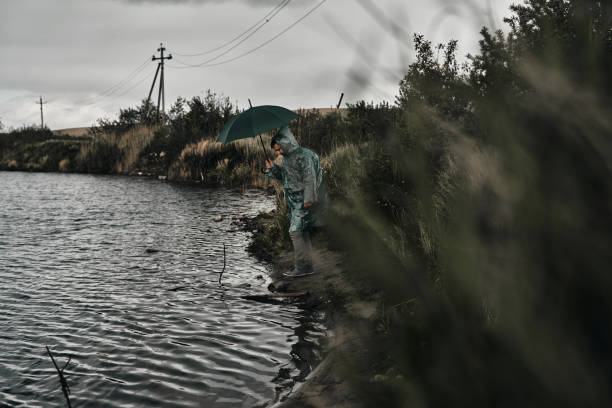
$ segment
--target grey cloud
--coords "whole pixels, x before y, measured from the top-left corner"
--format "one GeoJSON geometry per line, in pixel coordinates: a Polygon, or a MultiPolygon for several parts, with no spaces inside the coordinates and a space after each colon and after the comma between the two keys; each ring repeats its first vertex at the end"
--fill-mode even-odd
{"type": "MultiPolygon", "coordinates": [[[[142,4],[179,5],[198,5],[227,3],[227,0],[109,0],[121,3],[138,5],[142,4]]],[[[231,0],[231,2],[249,6],[254,8],[263,7],[268,7],[280,4],[282,0],[231,0]]],[[[312,1],[308,1],[304,2],[303,0],[298,3],[304,4],[305,3],[312,3],[312,1]]],[[[296,2],[292,2],[290,1],[288,5],[297,4],[296,2]]]]}
{"type": "MultiPolygon", "coordinates": [[[[429,23],[448,0],[375,0],[378,11],[352,0],[328,0],[325,6],[269,45],[239,60],[218,67],[178,69],[178,59],[194,65],[206,59],[208,55],[185,57],[176,54],[195,54],[224,44],[283,3],[279,0],[91,0],[84,2],[61,0],[0,1],[0,54],[3,58],[0,68],[0,116],[7,127],[38,120],[36,100],[39,94],[48,101],[49,125],[56,127],[86,126],[102,116],[114,117],[119,108],[136,105],[148,94],[157,64],[150,59],[161,41],[176,58],[166,66],[166,101],[172,101],[179,95],[187,97],[200,94],[209,88],[238,100],[241,106],[248,106],[248,98],[262,104],[277,104],[292,107],[335,106],[341,92],[345,93],[344,101],[393,99],[398,81],[391,73],[401,77],[413,54],[408,40],[402,40],[393,35],[391,19],[408,31],[427,32],[429,23]],[[110,97],[102,91],[121,83],[110,97]],[[144,69],[132,78],[128,75],[144,63],[144,69]],[[86,105],[82,100],[93,100],[96,104],[86,105]]],[[[292,0],[279,16],[250,39],[229,54],[228,58],[253,49],[274,36],[317,4],[321,0],[292,0]]],[[[467,45],[466,53],[477,46],[479,26],[463,12],[459,18],[450,16],[432,31],[433,41],[445,41],[452,35],[467,45]]],[[[495,0],[498,12],[503,13],[502,3],[510,3],[517,0],[495,0]]],[[[493,0],[451,0],[458,3],[493,0]]]]}

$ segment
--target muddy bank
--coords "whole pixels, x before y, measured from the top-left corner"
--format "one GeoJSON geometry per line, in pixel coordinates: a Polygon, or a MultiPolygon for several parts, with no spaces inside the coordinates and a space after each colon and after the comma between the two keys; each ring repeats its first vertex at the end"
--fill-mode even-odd
{"type": "MultiPolygon", "coordinates": [[[[249,249],[254,256],[272,263],[273,267],[271,278],[273,282],[268,287],[270,300],[297,304],[303,308],[319,312],[325,316],[325,324],[328,330],[327,341],[322,345],[321,360],[309,362],[315,367],[303,383],[297,383],[287,397],[275,405],[276,408],[319,407],[360,407],[365,405],[351,390],[350,374],[346,372],[351,365],[351,360],[360,360],[366,356],[366,347],[360,341],[357,328],[371,327],[377,322],[379,295],[369,285],[357,278],[345,267],[345,257],[340,250],[331,248],[330,241],[325,231],[318,231],[313,237],[315,274],[306,277],[287,279],[281,275],[293,266],[293,254],[290,247],[281,244],[270,231],[274,231],[274,214],[261,214],[253,219],[243,218],[238,222],[246,229],[254,233],[249,249]],[[286,296],[292,294],[299,296],[286,296]]],[[[376,367],[369,367],[366,373],[360,371],[359,376],[368,375],[374,383],[379,380],[376,367]]]]}

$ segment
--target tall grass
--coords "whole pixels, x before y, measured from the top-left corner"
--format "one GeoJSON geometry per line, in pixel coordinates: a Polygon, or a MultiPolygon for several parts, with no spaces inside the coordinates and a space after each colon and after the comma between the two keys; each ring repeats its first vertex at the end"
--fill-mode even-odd
{"type": "Polygon", "coordinates": [[[199,180],[207,184],[259,187],[265,187],[271,184],[269,180],[263,177],[261,170],[264,166],[266,154],[257,138],[239,140],[226,144],[207,139],[188,145],[183,149],[178,158],[169,169],[168,177],[172,180],[183,181],[199,180]]]}
{"type": "Polygon", "coordinates": [[[107,129],[107,132],[97,132],[91,142],[82,145],[78,159],[81,163],[82,168],[88,172],[101,173],[107,173],[128,174],[136,170],[142,153],[152,140],[155,129],[144,126],[133,126],[128,129],[123,131],[107,129]]]}
{"type": "Polygon", "coordinates": [[[415,37],[416,57],[400,86],[396,108],[390,108],[391,122],[379,123],[375,136],[363,129],[360,146],[342,147],[323,160],[336,199],[330,226],[333,238],[346,248],[354,279],[363,279],[380,292],[378,321],[351,323],[365,353],[357,360],[347,353],[340,370],[367,406],[610,406],[612,327],[610,321],[612,280],[609,270],[612,239],[612,151],[609,147],[612,51],[612,9],[596,1],[531,1],[512,7],[509,35],[482,30],[481,50],[463,70],[455,62],[456,43],[445,44],[443,59],[436,59],[432,44],[420,36],[415,37]]]}

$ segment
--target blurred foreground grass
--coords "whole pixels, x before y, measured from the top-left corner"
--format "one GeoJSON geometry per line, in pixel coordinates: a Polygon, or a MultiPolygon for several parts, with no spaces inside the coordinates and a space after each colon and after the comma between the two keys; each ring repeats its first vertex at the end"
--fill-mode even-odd
{"type": "Polygon", "coordinates": [[[421,36],[414,36],[417,58],[402,81],[395,106],[373,108],[384,118],[370,138],[366,127],[376,121],[363,121],[364,137],[348,146],[339,146],[324,160],[331,189],[339,194],[330,220],[332,235],[350,254],[352,272],[381,292],[377,321],[354,323],[368,357],[357,360],[347,353],[342,371],[368,406],[610,406],[612,385],[611,266],[612,229],[611,118],[612,23],[609,5],[595,1],[531,1],[512,8],[509,33],[482,31],[480,52],[461,68],[455,60],[456,42],[441,45],[442,57],[436,57],[433,45],[421,36]]]}

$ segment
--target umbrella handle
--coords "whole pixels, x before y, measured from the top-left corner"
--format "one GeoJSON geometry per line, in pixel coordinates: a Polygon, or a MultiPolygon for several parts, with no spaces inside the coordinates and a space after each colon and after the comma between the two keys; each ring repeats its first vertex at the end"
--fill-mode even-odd
{"type": "Polygon", "coordinates": [[[267,153],[265,146],[263,142],[263,140],[261,136],[261,134],[259,134],[259,138],[265,155],[267,160],[270,160],[267,153]]]}

